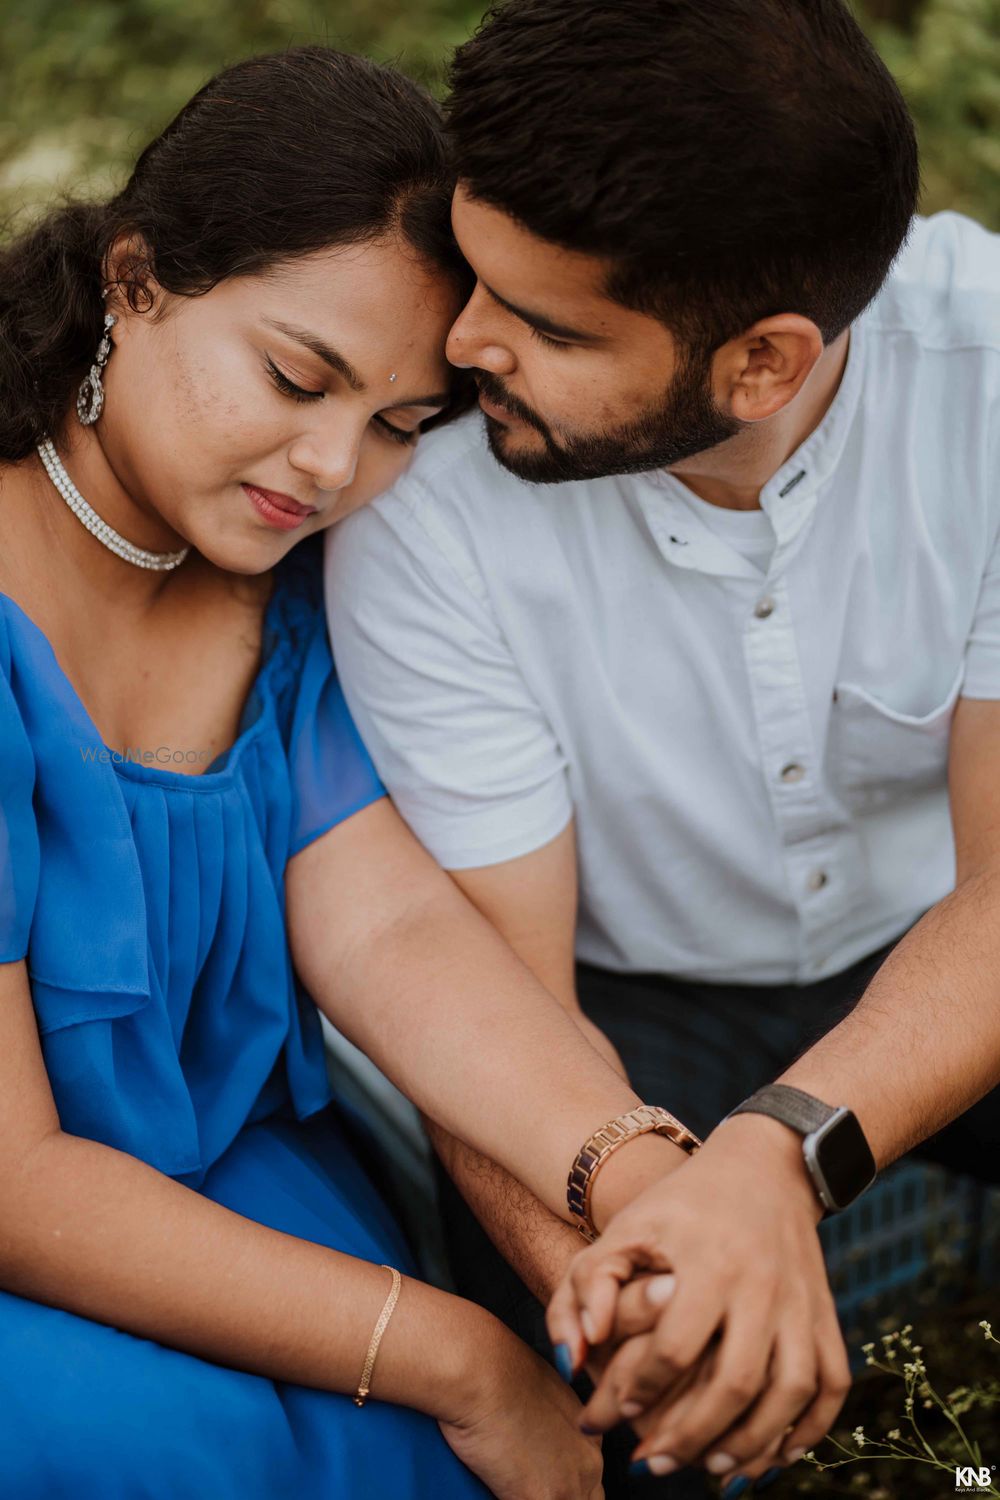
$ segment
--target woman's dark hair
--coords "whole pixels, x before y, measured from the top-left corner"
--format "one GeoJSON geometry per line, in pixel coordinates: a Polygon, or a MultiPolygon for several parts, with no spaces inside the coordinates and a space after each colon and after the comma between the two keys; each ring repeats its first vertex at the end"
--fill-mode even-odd
{"type": "Polygon", "coordinates": [[[767,315],[794,311],[812,319],[829,342],[859,315],[881,286],[912,222],[919,185],[914,127],[899,89],[841,0],[582,0],[510,0],[493,8],[479,32],[456,52],[448,119],[458,176],[471,195],[504,211],[544,240],[608,260],[607,293],[625,305],[657,316],[693,350],[713,350],[767,315]]]}
{"type": "Polygon", "coordinates": [[[57,431],[101,338],[108,248],[124,237],[137,247],[116,275],[133,309],[149,307],[148,277],[170,293],[198,296],[229,276],[259,273],[282,260],[399,231],[423,260],[460,278],[467,274],[448,227],[452,183],[438,107],[419,87],[397,72],[360,57],[316,45],[247,60],[211,79],[142,154],[124,190],[107,204],[70,203],[0,250],[0,460],[16,461],[28,455],[44,433],[57,431]]]}

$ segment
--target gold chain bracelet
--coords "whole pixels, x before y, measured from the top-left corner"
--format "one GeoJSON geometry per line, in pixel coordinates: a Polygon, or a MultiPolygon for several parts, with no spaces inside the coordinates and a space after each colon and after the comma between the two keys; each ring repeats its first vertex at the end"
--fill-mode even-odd
{"type": "Polygon", "coordinates": [[[401,1289],[401,1275],[396,1269],[384,1264],[381,1268],[390,1271],[392,1278],[392,1285],[374,1328],[368,1349],[357,1393],[353,1398],[355,1406],[362,1407],[369,1394],[372,1374],[381,1339],[394,1311],[401,1289]]]}

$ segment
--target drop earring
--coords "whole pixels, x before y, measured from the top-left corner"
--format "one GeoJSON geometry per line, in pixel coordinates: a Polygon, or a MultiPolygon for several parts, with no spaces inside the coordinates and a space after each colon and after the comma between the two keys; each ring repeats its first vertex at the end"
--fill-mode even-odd
{"type": "Polygon", "coordinates": [[[82,382],[78,390],[76,405],[78,419],[83,426],[90,426],[97,422],[103,410],[105,397],[102,375],[113,347],[110,334],[118,319],[112,314],[106,313],[104,317],[104,331],[89,372],[82,382]]]}

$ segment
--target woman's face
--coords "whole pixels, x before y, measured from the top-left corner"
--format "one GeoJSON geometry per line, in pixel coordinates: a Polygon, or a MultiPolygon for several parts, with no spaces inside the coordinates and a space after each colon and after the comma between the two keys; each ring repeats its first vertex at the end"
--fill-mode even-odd
{"type": "Polygon", "coordinates": [[[118,318],[105,377],[106,405],[95,434],[116,477],[136,505],[165,524],[219,567],[243,573],[264,572],[305,535],[325,528],[383,492],[408,466],[421,424],[446,405],[452,376],[444,356],[446,334],[461,305],[458,289],[443,275],[426,268],[409,246],[396,237],[292,258],[265,274],[229,278],[201,297],[164,296],[155,315],[133,313],[113,292],[108,307],[118,318]]]}

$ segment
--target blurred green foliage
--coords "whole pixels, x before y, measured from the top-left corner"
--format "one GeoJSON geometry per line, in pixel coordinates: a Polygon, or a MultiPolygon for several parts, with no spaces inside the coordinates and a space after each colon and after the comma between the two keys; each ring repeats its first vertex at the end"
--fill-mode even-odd
{"type": "Polygon", "coordinates": [[[474,0],[213,0],[4,0],[0,0],[0,207],[34,209],[60,190],[100,194],[119,183],[140,150],[211,75],[245,56],[317,41],[400,63],[404,70],[435,88],[442,84],[446,55],[477,25],[483,6],[474,0]]]}
{"type": "Polygon", "coordinates": [[[1000,0],[867,0],[869,32],[898,81],[917,120],[921,144],[924,211],[953,208],[974,216],[994,229],[1000,229],[1000,0]]]}
{"type": "MultiPolygon", "coordinates": [[[[214,0],[29,0],[0,0],[0,209],[33,212],[61,191],[101,194],[116,184],[143,145],[212,72],[248,54],[321,40],[394,61],[435,88],[442,87],[446,55],[476,25],[486,0],[214,0]]],[[[953,206],[1000,230],[1000,0],[859,0],[859,14],[900,82],[918,120],[923,155],[925,212],[953,206]]]]}

